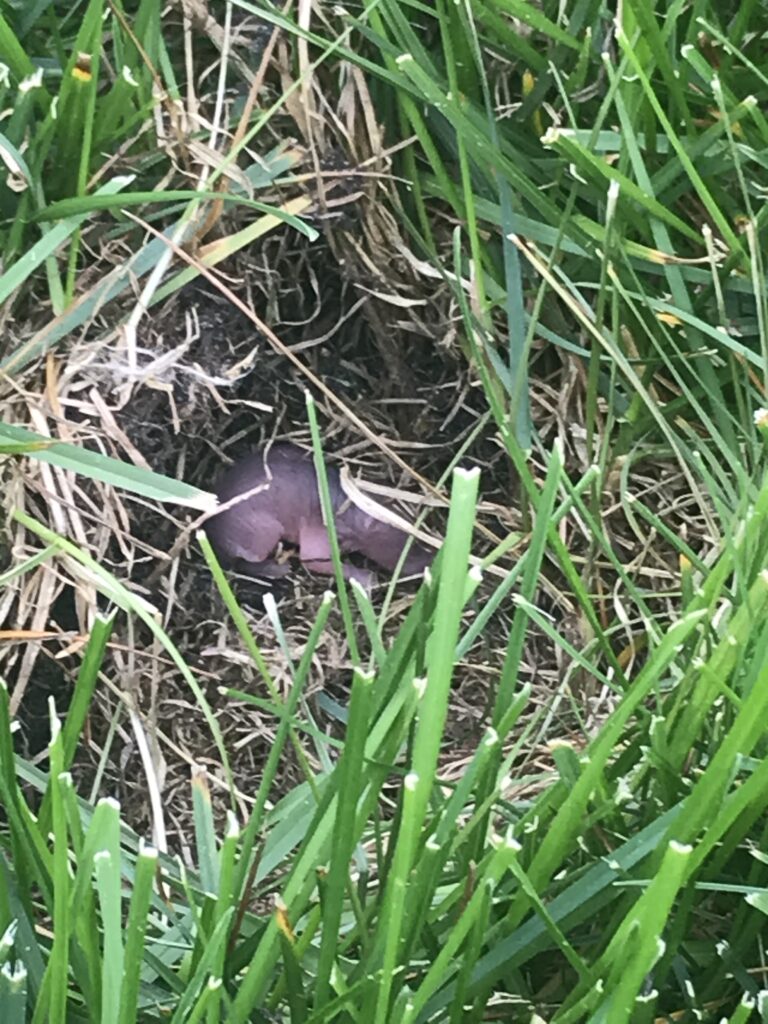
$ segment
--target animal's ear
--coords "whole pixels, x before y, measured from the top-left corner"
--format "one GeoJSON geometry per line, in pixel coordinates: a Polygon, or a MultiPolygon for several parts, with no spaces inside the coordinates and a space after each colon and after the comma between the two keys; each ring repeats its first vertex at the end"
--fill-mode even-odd
{"type": "Polygon", "coordinates": [[[217,552],[226,556],[233,560],[241,560],[253,564],[264,563],[277,546],[283,535],[283,527],[279,520],[266,513],[250,509],[246,501],[212,518],[207,525],[208,536],[217,552]]]}

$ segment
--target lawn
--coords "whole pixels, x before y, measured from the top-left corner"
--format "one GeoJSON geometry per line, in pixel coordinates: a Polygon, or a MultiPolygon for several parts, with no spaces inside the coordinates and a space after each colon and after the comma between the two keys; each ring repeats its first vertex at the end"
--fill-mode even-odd
{"type": "Polygon", "coordinates": [[[208,0],[6,0],[0,6],[0,794],[0,1022],[387,1024],[768,1021],[768,401],[768,306],[764,260],[768,187],[768,11],[763,3],[564,0],[377,0],[361,6],[208,0]],[[261,581],[217,556],[205,533],[225,467],[275,441],[299,446],[313,457],[334,563],[325,576],[302,565],[287,545],[285,576],[261,581]],[[381,569],[369,588],[344,578],[336,473],[354,505],[376,500],[437,555],[423,574],[381,569]]]}

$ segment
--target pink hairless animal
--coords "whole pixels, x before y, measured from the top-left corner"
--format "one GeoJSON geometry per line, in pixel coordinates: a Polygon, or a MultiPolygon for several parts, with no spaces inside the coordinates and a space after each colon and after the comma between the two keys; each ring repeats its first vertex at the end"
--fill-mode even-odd
{"type": "MultiPolygon", "coordinates": [[[[206,532],[218,556],[228,563],[253,575],[272,577],[286,575],[290,567],[270,559],[280,541],[298,545],[300,559],[308,569],[327,574],[333,573],[329,538],[323,520],[316,475],[312,457],[291,444],[274,444],[268,450],[255,453],[234,464],[218,483],[217,494],[222,503],[256,488],[255,493],[210,519],[206,525],[206,532]]],[[[407,538],[403,531],[370,515],[352,503],[341,487],[339,471],[328,466],[327,476],[338,542],[342,553],[357,552],[391,572],[395,569],[407,538]]],[[[432,552],[414,541],[404,561],[404,574],[420,572],[431,562],[432,552]]],[[[344,576],[370,586],[374,574],[344,562],[344,576]]]]}

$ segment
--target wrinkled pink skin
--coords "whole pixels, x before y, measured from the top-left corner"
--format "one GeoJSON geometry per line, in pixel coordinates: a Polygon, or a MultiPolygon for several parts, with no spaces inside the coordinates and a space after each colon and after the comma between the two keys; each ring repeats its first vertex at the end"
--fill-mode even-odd
{"type": "MultiPolygon", "coordinates": [[[[293,445],[275,443],[267,452],[254,453],[232,466],[218,483],[217,492],[221,504],[258,486],[262,489],[207,521],[206,532],[217,554],[224,562],[255,576],[274,577],[286,575],[291,568],[270,558],[281,540],[298,546],[300,559],[309,570],[333,575],[330,544],[323,519],[312,457],[293,445]]],[[[370,516],[351,502],[342,490],[338,470],[328,466],[327,475],[338,541],[342,553],[359,553],[389,571],[394,570],[407,538],[405,533],[370,516]]],[[[402,568],[405,575],[421,572],[432,561],[432,552],[414,542],[402,568]]],[[[344,575],[370,588],[375,579],[374,574],[344,562],[344,575]]]]}

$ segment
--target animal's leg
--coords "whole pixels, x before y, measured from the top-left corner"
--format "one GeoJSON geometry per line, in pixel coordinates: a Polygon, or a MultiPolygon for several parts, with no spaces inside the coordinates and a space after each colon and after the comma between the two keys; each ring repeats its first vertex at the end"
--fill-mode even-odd
{"type": "MultiPolygon", "coordinates": [[[[328,575],[333,575],[334,570],[329,539],[325,527],[306,524],[302,524],[299,540],[300,546],[300,559],[308,570],[328,575]]],[[[366,589],[370,589],[376,577],[366,570],[358,568],[350,563],[342,562],[343,575],[348,580],[357,579],[366,589]]]]}

